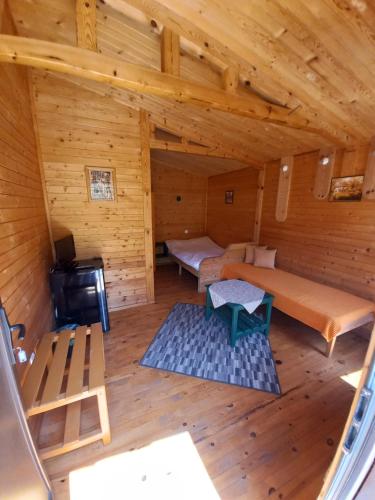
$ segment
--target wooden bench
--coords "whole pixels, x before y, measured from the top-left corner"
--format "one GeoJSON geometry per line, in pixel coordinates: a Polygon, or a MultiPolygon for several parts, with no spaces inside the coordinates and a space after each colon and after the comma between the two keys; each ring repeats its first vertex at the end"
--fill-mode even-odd
{"type": "Polygon", "coordinates": [[[103,335],[101,326],[98,322],[90,327],[80,327],[75,330],[65,330],[58,334],[54,333],[48,333],[44,335],[37,349],[35,359],[26,376],[22,389],[26,412],[28,417],[46,412],[62,406],[66,406],[66,416],[63,442],[56,445],[39,449],[41,459],[47,459],[65,453],[98,440],[103,440],[104,445],[111,441],[104,375],[104,358],[103,335]],[[93,431],[80,436],[81,399],[97,396],[100,424],[100,431],[93,431]],[[71,339],[75,339],[71,359],[67,358],[71,339]],[[86,363],[86,351],[89,351],[89,359],[86,363]]]}

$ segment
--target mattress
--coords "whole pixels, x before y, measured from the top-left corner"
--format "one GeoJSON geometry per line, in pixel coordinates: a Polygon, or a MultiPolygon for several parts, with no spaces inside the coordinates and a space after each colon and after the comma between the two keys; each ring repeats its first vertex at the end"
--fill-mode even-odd
{"type": "Polygon", "coordinates": [[[221,279],[243,279],[272,294],[275,298],[273,305],[283,312],[317,330],[325,337],[327,341],[331,341],[336,335],[350,330],[349,325],[359,326],[375,319],[375,303],[340,290],[327,286],[279,269],[266,269],[243,263],[224,265],[221,274],[221,279]]]}
{"type": "Polygon", "coordinates": [[[185,240],[167,240],[166,244],[170,253],[187,265],[198,271],[201,263],[204,259],[211,257],[217,257],[224,254],[225,250],[212,241],[208,236],[185,240]]]}

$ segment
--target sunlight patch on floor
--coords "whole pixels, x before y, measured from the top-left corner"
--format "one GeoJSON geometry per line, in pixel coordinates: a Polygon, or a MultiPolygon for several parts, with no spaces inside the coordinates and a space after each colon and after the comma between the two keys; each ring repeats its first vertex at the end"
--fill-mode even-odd
{"type": "Polygon", "coordinates": [[[73,471],[69,474],[70,500],[99,500],[127,499],[131,500],[146,499],[158,499],[169,500],[192,499],[219,500],[219,496],[214,487],[189,433],[184,432],[154,442],[144,448],[115,455],[99,461],[91,466],[73,471]]]}
{"type": "Polygon", "coordinates": [[[362,369],[360,369],[360,370],[352,372],[348,374],[341,376],[340,378],[344,381],[351,385],[352,387],[357,388],[359,384],[361,375],[362,373],[362,369]]]}

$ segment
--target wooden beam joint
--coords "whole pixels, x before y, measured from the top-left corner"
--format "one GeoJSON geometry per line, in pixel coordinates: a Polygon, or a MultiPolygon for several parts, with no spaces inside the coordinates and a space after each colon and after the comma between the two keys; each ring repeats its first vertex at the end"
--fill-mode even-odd
{"type": "Polygon", "coordinates": [[[161,34],[161,71],[165,73],[179,77],[180,75],[180,45],[179,36],[169,29],[164,27],[161,34]]]}
{"type": "Polygon", "coordinates": [[[76,0],[76,18],[77,40],[77,46],[81,48],[97,51],[96,15],[96,0],[76,0]]]}
{"type": "Polygon", "coordinates": [[[236,67],[232,66],[228,66],[224,71],[222,76],[223,82],[223,86],[224,90],[230,93],[236,93],[237,91],[238,86],[239,82],[239,73],[236,67]]]}

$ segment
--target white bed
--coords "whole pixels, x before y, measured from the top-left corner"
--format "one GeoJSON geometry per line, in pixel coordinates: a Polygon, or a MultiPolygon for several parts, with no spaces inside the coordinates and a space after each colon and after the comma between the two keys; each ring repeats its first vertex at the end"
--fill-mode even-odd
{"type": "Polygon", "coordinates": [[[167,240],[166,243],[169,253],[188,266],[198,271],[201,263],[205,258],[218,257],[224,254],[225,250],[214,242],[207,236],[203,237],[184,240],[167,240]]]}
{"type": "Polygon", "coordinates": [[[166,242],[170,257],[179,265],[179,274],[181,274],[183,268],[198,278],[198,291],[201,292],[205,291],[205,285],[210,284],[220,279],[220,271],[224,264],[235,262],[243,262],[246,246],[250,242],[232,244],[225,248],[220,247],[211,239],[207,236],[203,237],[184,240],[167,240],[166,242]]]}

